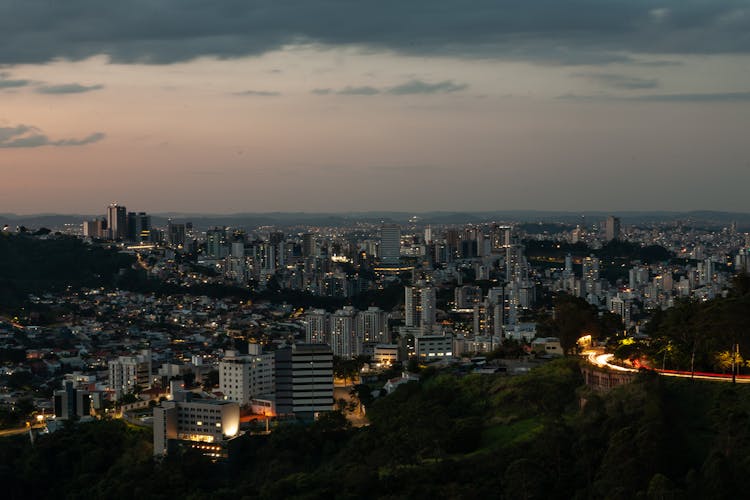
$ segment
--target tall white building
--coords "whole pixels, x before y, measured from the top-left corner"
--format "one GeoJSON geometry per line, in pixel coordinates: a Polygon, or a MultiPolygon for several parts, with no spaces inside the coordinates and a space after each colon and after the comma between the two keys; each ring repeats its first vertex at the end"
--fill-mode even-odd
{"type": "Polygon", "coordinates": [[[109,377],[109,387],[114,393],[114,400],[120,400],[125,394],[132,393],[137,386],[143,389],[147,389],[151,387],[151,375],[152,371],[151,356],[150,350],[143,350],[139,355],[133,356],[121,356],[114,360],[108,361],[109,377]]]}
{"type": "Polygon", "coordinates": [[[405,325],[408,327],[416,327],[421,329],[424,334],[429,334],[432,330],[436,321],[436,293],[434,288],[423,281],[419,281],[413,286],[405,286],[405,325]]]}
{"type": "Polygon", "coordinates": [[[365,311],[361,311],[357,313],[356,322],[356,333],[355,337],[365,343],[370,342],[375,342],[383,344],[390,344],[390,337],[388,329],[388,317],[387,313],[377,307],[370,307],[365,311]]]}
{"type": "Polygon", "coordinates": [[[306,343],[328,343],[329,317],[330,315],[323,309],[313,309],[305,314],[304,319],[305,331],[306,337],[305,339],[306,343]]]}
{"type": "Polygon", "coordinates": [[[274,357],[272,353],[264,354],[260,352],[251,353],[247,355],[239,355],[233,351],[226,351],[225,356],[219,363],[219,386],[226,399],[245,405],[249,404],[252,399],[261,395],[274,393],[274,357]]]}
{"type": "Polygon", "coordinates": [[[334,355],[344,358],[349,358],[362,353],[362,340],[357,338],[356,333],[355,309],[350,306],[345,306],[344,308],[335,312],[330,319],[330,324],[329,343],[334,355]]]}

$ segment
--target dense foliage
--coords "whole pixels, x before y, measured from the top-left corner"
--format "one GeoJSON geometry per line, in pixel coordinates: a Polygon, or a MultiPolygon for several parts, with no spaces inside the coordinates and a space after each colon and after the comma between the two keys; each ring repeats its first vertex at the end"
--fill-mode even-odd
{"type": "Polygon", "coordinates": [[[7,310],[24,302],[29,294],[39,294],[58,291],[67,287],[75,288],[86,287],[92,288],[109,285],[114,282],[120,270],[129,268],[134,261],[134,257],[120,253],[115,250],[85,243],[79,238],[63,236],[56,236],[45,239],[21,234],[0,233],[0,304],[7,310]]]}
{"type": "Polygon", "coordinates": [[[23,437],[0,439],[0,477],[6,498],[319,498],[323,497],[352,498],[732,498],[745,489],[750,465],[750,388],[721,383],[670,381],[648,375],[601,396],[583,389],[576,359],[553,361],[521,377],[477,375],[460,376],[438,372],[419,383],[411,382],[367,408],[373,425],[352,430],[340,414],[334,412],[312,426],[283,425],[268,436],[244,436],[235,442],[232,461],[216,465],[190,453],[153,463],[149,431],[130,428],[118,420],[77,425],[40,438],[32,448],[23,437]]]}
{"type": "Polygon", "coordinates": [[[681,300],[672,308],[654,313],[649,326],[650,339],[625,344],[619,347],[615,354],[622,359],[648,359],[653,367],[688,371],[692,370],[729,373],[733,362],[738,373],[746,373],[748,366],[745,357],[750,357],[750,278],[744,274],[735,278],[732,289],[726,297],[718,297],[709,301],[681,300]]]}

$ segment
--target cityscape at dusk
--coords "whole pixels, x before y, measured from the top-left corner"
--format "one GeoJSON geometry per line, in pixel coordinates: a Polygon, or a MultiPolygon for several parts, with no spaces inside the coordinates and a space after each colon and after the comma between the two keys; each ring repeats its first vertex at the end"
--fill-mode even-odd
{"type": "Polygon", "coordinates": [[[104,4],[87,0],[0,0],[0,397],[0,484],[7,499],[443,499],[741,499],[750,475],[750,152],[750,0],[409,1],[283,0],[133,0],[104,4]]]}
{"type": "Polygon", "coordinates": [[[584,0],[571,3],[491,1],[468,6],[457,0],[434,2],[243,2],[215,2],[135,1],[105,6],[79,0],[0,3],[0,167],[3,173],[2,206],[12,213],[86,213],[91,205],[127,199],[149,211],[224,213],[277,211],[448,210],[746,210],[744,188],[750,180],[750,160],[746,146],[750,100],[749,16],[746,1],[650,2],[584,0]]]}

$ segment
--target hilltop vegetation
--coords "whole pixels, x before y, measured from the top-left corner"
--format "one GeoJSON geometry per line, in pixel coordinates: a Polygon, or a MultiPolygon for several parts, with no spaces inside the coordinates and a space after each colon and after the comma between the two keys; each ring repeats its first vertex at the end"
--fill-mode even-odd
{"type": "Polygon", "coordinates": [[[566,359],[551,363],[518,378],[434,373],[421,383],[410,383],[369,407],[370,427],[352,430],[337,412],[308,427],[284,425],[268,436],[246,436],[235,441],[234,459],[225,464],[212,464],[191,453],[155,464],[151,458],[150,432],[127,427],[121,421],[105,421],[71,427],[40,439],[32,449],[23,437],[0,440],[0,476],[7,498],[302,498],[562,498],[732,498],[744,490],[750,468],[750,387],[668,380],[649,375],[600,397],[582,387],[576,359],[566,359]]]}
{"type": "Polygon", "coordinates": [[[657,310],[652,317],[649,327],[650,339],[625,343],[614,353],[621,359],[646,358],[653,367],[689,371],[693,368],[698,371],[731,373],[733,357],[736,370],[740,373],[748,373],[748,363],[745,358],[750,356],[750,277],[741,274],[736,277],[726,297],[719,297],[705,302],[685,299],[677,302],[675,306],[664,311],[657,310]]]}
{"type": "Polygon", "coordinates": [[[57,235],[44,240],[30,235],[0,233],[0,303],[4,309],[20,306],[27,298],[28,294],[40,294],[59,291],[67,287],[76,288],[87,287],[92,288],[111,285],[115,280],[120,270],[129,268],[134,262],[134,257],[120,253],[115,250],[94,245],[88,245],[77,237],[57,235]]]}

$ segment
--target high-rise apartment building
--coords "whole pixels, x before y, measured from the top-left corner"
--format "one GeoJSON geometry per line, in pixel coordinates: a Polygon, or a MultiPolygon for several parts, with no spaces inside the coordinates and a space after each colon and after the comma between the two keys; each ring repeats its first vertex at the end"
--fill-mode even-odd
{"type": "Polygon", "coordinates": [[[329,314],[323,309],[315,309],[306,313],[304,317],[305,333],[306,333],[305,340],[307,344],[313,344],[328,343],[328,334],[329,314]]]}
{"type": "Polygon", "coordinates": [[[345,306],[344,308],[335,312],[330,318],[330,324],[329,343],[334,355],[344,358],[349,358],[362,353],[362,344],[361,339],[356,339],[355,318],[355,311],[353,307],[349,306],[345,306]]]}
{"type": "Polygon", "coordinates": [[[370,307],[365,311],[361,311],[356,314],[356,333],[355,338],[364,343],[374,342],[382,344],[386,344],[390,343],[390,337],[388,327],[388,317],[387,313],[377,307],[370,307]]]}
{"type": "Polygon", "coordinates": [[[237,402],[241,405],[248,405],[252,399],[262,395],[274,393],[274,353],[263,353],[258,349],[253,350],[252,346],[259,347],[256,343],[250,347],[253,351],[247,355],[239,355],[234,351],[226,351],[224,357],[219,364],[219,386],[226,399],[237,402]]]}
{"type": "Polygon", "coordinates": [[[421,328],[423,333],[427,334],[431,332],[436,320],[436,293],[434,288],[423,281],[419,281],[413,286],[405,286],[405,323],[407,327],[414,327],[421,328]]]}
{"type": "Polygon", "coordinates": [[[114,393],[114,400],[120,400],[125,394],[132,393],[137,386],[143,389],[151,388],[151,377],[152,369],[151,354],[149,350],[143,350],[139,355],[131,356],[121,356],[114,360],[108,361],[109,377],[109,387],[114,393]]]}

